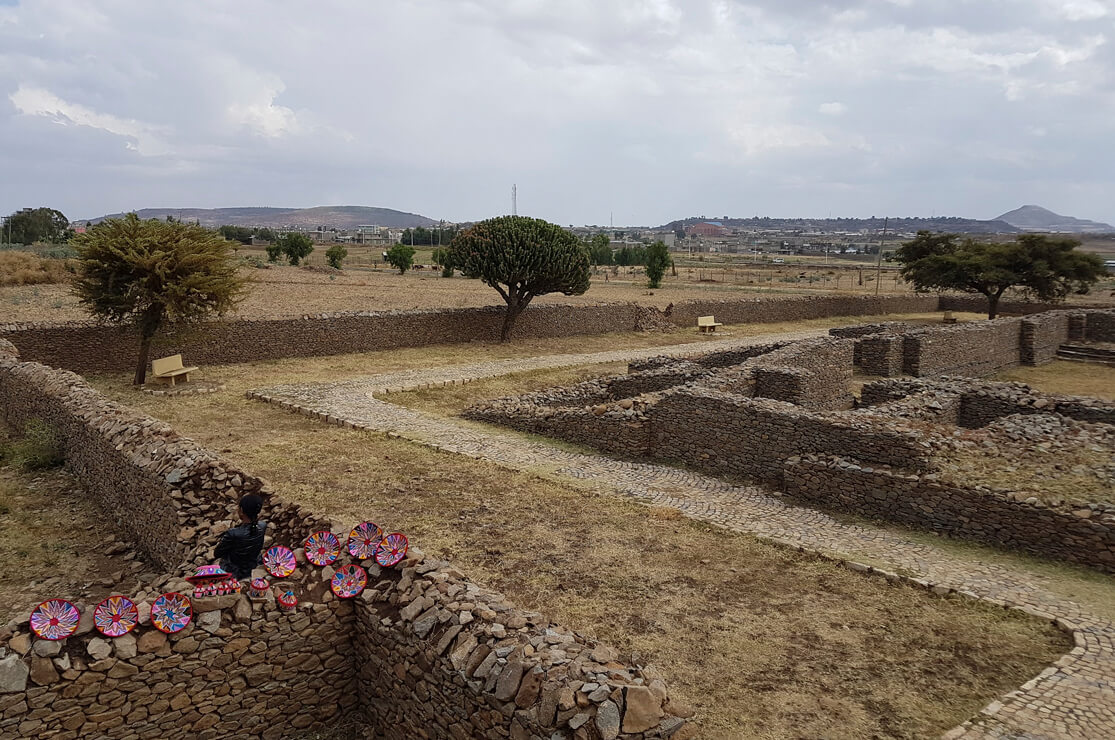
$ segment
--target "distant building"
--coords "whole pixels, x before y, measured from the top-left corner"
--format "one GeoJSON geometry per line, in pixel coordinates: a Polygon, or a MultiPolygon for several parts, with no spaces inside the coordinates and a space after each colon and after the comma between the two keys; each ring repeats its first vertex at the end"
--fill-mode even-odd
{"type": "Polygon", "coordinates": [[[686,227],[685,231],[688,236],[700,236],[704,237],[721,236],[727,236],[731,232],[719,222],[711,221],[707,221],[691,225],[686,227]]]}

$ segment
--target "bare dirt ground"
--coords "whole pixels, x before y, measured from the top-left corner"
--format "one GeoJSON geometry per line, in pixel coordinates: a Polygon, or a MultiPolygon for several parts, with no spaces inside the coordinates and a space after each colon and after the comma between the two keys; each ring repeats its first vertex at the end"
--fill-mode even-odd
{"type": "MultiPolygon", "coordinates": [[[[177,429],[267,479],[284,495],[341,520],[371,519],[413,534],[424,550],[458,563],[475,579],[497,589],[523,607],[536,609],[664,670],[678,699],[694,707],[702,738],[931,737],[964,720],[996,696],[1028,680],[1067,648],[1065,638],[1047,625],[962,600],[934,599],[919,591],[860,576],[825,562],[680,517],[675,510],[647,509],[616,498],[381,435],[328,426],[244,399],[248,387],[385,371],[466,361],[460,347],[443,347],[213,369],[228,390],[207,396],[160,398],[136,393],[123,375],[94,379],[103,391],[174,425],[177,429]]],[[[540,340],[531,351],[513,347],[501,351],[562,352],[562,341],[540,340]]]]}
{"type": "MultiPolygon", "coordinates": [[[[109,587],[119,581],[118,574],[133,576],[145,568],[118,538],[112,524],[98,508],[90,502],[71,476],[62,469],[24,472],[10,466],[0,466],[0,576],[0,624],[27,614],[40,602],[51,597],[78,598],[94,603],[111,594],[109,587]]],[[[0,426],[0,444],[6,439],[6,432],[0,426]]]]}

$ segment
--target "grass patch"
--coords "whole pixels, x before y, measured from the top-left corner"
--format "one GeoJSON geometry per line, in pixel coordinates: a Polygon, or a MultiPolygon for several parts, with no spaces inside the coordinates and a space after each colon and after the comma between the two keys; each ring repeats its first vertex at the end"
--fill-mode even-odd
{"type": "MultiPolygon", "coordinates": [[[[366,518],[411,534],[425,551],[458,563],[478,581],[503,592],[517,605],[536,610],[665,670],[676,698],[697,708],[702,737],[923,737],[936,735],[971,716],[989,701],[1029,679],[1069,647],[1065,636],[1044,623],[965,601],[929,598],[924,592],[856,574],[826,562],[621,499],[376,434],[329,426],[242,398],[248,387],[432,365],[437,357],[472,362],[489,358],[464,353],[516,351],[516,347],[438,348],[219,368],[228,391],[205,396],[170,398],[141,395],[129,389],[127,377],[102,378],[95,382],[110,394],[173,424],[178,430],[270,481],[280,493],[335,519],[353,522],[366,518]]],[[[501,381],[521,385],[551,381],[542,374],[501,381]]],[[[446,397],[449,405],[466,402],[464,397],[446,397]]],[[[418,403],[436,403],[432,393],[418,403]]]]}
{"type": "Polygon", "coordinates": [[[15,286],[67,282],[72,273],[72,269],[68,261],[61,259],[43,258],[29,252],[14,251],[0,251],[0,286],[15,286]]]}
{"type": "Polygon", "coordinates": [[[24,471],[35,471],[60,466],[64,460],[61,445],[53,428],[39,419],[32,419],[26,425],[22,436],[0,441],[0,464],[10,465],[24,471]]]}
{"type": "Polygon", "coordinates": [[[1034,367],[1024,366],[1010,369],[994,376],[993,380],[1022,382],[1043,393],[1088,396],[1115,401],[1115,367],[1101,364],[1055,360],[1047,364],[1034,367]]]}

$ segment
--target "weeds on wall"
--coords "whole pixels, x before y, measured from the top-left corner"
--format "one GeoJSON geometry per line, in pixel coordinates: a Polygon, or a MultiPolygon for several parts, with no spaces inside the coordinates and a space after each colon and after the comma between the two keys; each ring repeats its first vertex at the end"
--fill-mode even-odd
{"type": "Polygon", "coordinates": [[[38,419],[32,419],[26,423],[22,437],[8,440],[0,445],[0,462],[27,471],[42,470],[59,466],[65,461],[60,440],[53,427],[38,419]]]}

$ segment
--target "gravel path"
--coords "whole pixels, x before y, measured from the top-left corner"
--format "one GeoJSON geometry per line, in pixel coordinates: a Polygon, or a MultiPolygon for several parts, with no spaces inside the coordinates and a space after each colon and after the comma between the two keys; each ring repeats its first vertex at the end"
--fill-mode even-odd
{"type": "Polygon", "coordinates": [[[797,332],[788,334],[655,348],[576,355],[557,355],[366,377],[335,383],[288,385],[248,392],[249,397],[335,424],[381,432],[514,469],[538,472],[630,498],[648,505],[673,507],[692,518],[810,552],[842,561],[851,569],[878,574],[888,579],[911,581],[938,594],[956,593],[1053,620],[1074,636],[1074,649],[1025,685],[983,709],[980,715],[945,735],[949,738],[1115,738],[1115,624],[1043,588],[1042,577],[1022,569],[971,560],[894,532],[862,524],[842,523],[819,511],[794,505],[759,487],[731,485],[719,479],[661,465],[625,461],[568,451],[528,440],[515,433],[418,412],[378,400],[373,394],[440,386],[529,370],[637,359],[664,354],[687,355],[711,350],[820,335],[825,332],[797,332]],[[888,565],[886,569],[874,568],[847,558],[859,558],[888,565]]]}

